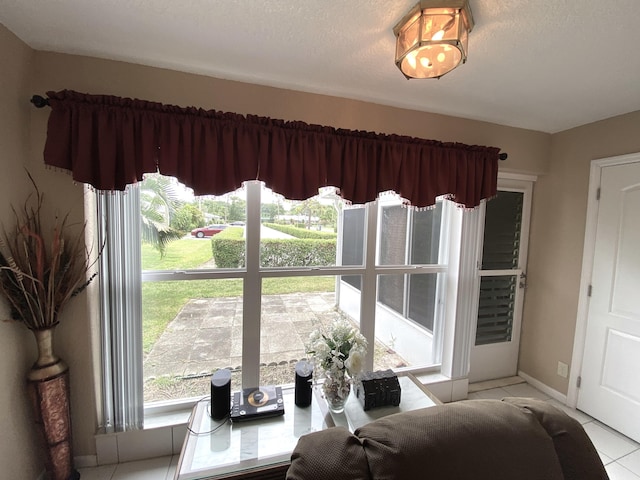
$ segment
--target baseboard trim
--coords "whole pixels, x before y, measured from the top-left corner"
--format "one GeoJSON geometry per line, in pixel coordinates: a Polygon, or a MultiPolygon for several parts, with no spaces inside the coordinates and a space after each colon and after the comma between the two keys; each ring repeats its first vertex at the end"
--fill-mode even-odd
{"type": "Polygon", "coordinates": [[[528,383],[539,390],[565,405],[567,404],[567,395],[563,394],[525,373],[521,371],[518,371],[518,375],[522,378],[528,383]]]}

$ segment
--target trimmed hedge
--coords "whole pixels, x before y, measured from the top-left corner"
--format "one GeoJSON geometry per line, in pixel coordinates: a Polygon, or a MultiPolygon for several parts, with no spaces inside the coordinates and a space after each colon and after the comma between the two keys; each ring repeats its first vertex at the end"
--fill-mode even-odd
{"type": "MultiPolygon", "coordinates": [[[[328,234],[324,233],[323,238],[262,239],[261,244],[261,262],[263,266],[270,267],[305,266],[326,266],[335,265],[336,259],[336,243],[335,234],[328,234]]],[[[213,236],[211,242],[214,261],[218,268],[240,268],[245,266],[245,241],[242,228],[234,227],[229,227],[218,234],[213,236]]],[[[309,232],[304,229],[294,229],[304,232],[309,232]]],[[[314,234],[320,234],[324,232],[310,232],[314,234]]],[[[267,224],[271,229],[273,224],[267,224]]]]}
{"type": "Polygon", "coordinates": [[[239,227],[228,227],[219,233],[213,236],[211,240],[212,252],[214,261],[217,268],[239,268],[245,266],[245,248],[244,229],[239,227]]]}
{"type": "Polygon", "coordinates": [[[325,232],[296,227],[291,225],[287,225],[271,223],[265,223],[264,226],[290,235],[297,238],[306,239],[335,239],[338,234],[331,232],[325,232]]]}
{"type": "Polygon", "coordinates": [[[326,266],[335,265],[336,259],[336,239],[303,239],[293,238],[291,239],[263,239],[261,243],[261,265],[268,267],[309,266],[326,266]]]}

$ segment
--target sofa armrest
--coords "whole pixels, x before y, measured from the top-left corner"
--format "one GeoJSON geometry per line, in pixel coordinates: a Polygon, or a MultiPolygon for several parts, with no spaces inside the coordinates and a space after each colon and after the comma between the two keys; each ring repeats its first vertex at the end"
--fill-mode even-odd
{"type": "Polygon", "coordinates": [[[430,478],[436,480],[563,480],[562,470],[551,439],[533,416],[517,407],[498,400],[468,400],[390,415],[361,427],[355,433],[362,441],[373,478],[388,479],[430,478]]]}
{"type": "Polygon", "coordinates": [[[528,411],[536,417],[538,422],[547,432],[553,441],[556,452],[562,468],[565,480],[604,480],[608,477],[598,453],[580,423],[549,403],[530,398],[512,397],[506,397],[503,401],[519,407],[528,411]]]}
{"type": "Polygon", "coordinates": [[[366,456],[360,440],[343,427],[334,427],[301,436],[291,456],[291,463],[286,476],[286,480],[326,480],[336,478],[359,480],[370,480],[369,470],[366,456]]]}

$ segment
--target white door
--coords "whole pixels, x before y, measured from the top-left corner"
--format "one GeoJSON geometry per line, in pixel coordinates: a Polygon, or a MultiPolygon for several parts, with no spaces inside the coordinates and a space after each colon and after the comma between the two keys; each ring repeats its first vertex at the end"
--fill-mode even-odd
{"type": "Polygon", "coordinates": [[[531,200],[532,182],[503,180],[499,182],[497,197],[487,202],[484,214],[484,223],[483,239],[480,243],[478,280],[477,321],[470,356],[469,382],[475,382],[512,376],[517,374],[522,309],[526,277],[525,270],[527,256],[529,217],[531,200]]]}
{"type": "Polygon", "coordinates": [[[596,225],[595,242],[585,341],[578,394],[578,408],[633,439],[640,441],[640,162],[602,167],[600,181],[600,195],[596,225]]]}

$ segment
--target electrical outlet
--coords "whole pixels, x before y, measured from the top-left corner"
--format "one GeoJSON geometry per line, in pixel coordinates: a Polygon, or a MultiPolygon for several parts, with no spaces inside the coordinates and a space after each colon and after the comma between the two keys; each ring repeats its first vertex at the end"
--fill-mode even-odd
{"type": "Polygon", "coordinates": [[[567,378],[568,376],[568,365],[565,363],[559,361],[558,363],[557,370],[557,374],[563,378],[567,378]]]}

